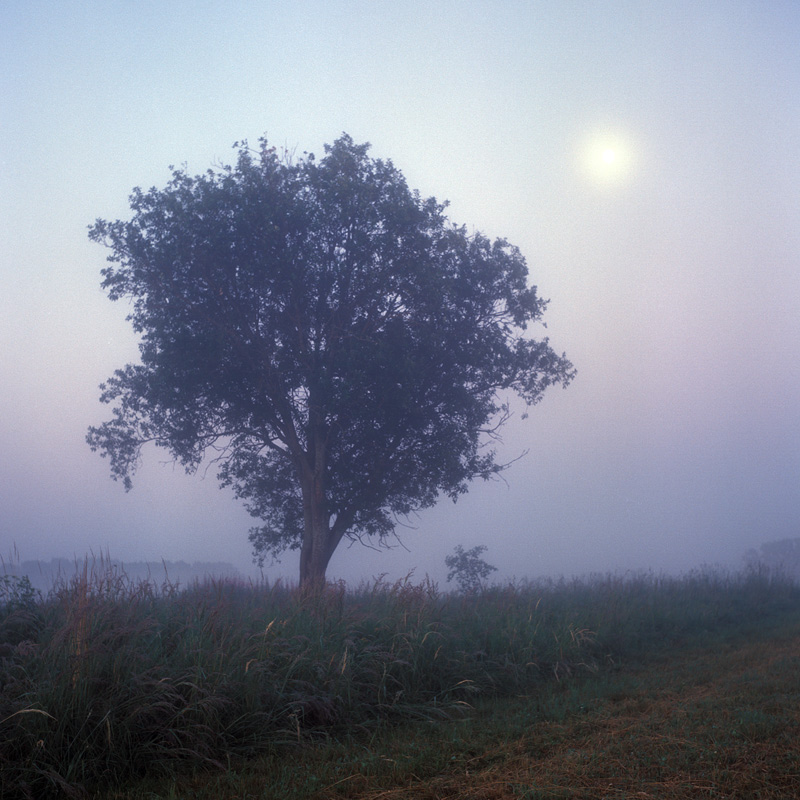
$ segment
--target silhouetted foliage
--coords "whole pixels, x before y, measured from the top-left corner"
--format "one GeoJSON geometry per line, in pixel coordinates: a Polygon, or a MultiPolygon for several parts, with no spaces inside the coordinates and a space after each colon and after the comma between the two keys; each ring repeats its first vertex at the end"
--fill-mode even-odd
{"type": "Polygon", "coordinates": [[[301,548],[301,582],[322,580],[331,555],[343,538],[383,540],[393,531],[397,517],[433,504],[442,492],[455,500],[475,477],[489,478],[503,468],[487,443],[510,413],[499,392],[510,389],[534,405],[549,385],[570,383],[574,367],[547,344],[524,335],[527,325],[540,319],[546,304],[527,283],[527,264],[516,247],[449,224],[442,204],[410,191],[401,173],[390,162],[368,158],[368,148],[343,134],[319,161],[309,154],[295,161],[279,154],[263,138],[257,150],[237,142],[238,161],[193,177],[177,168],[165,189],[133,190],[131,221],[96,221],[89,237],[111,248],[103,283],[111,299],[131,299],[130,321],[141,336],[141,363],[124,366],[102,386],[102,402],[115,404],[112,420],[89,430],[88,443],[110,459],[112,475],[129,487],[143,446],[150,441],[166,449],[190,472],[211,454],[219,466],[219,476],[263,523],[249,535],[259,560],[289,548],[301,548]]]}

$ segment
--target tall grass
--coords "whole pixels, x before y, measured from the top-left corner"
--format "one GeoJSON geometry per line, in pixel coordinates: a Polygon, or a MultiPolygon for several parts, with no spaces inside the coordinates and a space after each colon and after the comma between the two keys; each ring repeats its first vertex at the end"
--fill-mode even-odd
{"type": "Polygon", "coordinates": [[[225,770],[234,760],[322,736],[333,736],[395,720],[444,717],[465,709],[475,695],[503,696],[535,692],[542,682],[597,670],[689,636],[710,635],[798,605],[800,591],[792,583],[761,572],[733,576],[704,570],[679,579],[651,575],[590,577],[586,580],[508,584],[473,595],[443,594],[431,581],[374,582],[347,593],[343,584],[332,584],[312,595],[279,584],[209,581],[184,588],[130,580],[116,567],[86,560],[76,575],[39,598],[22,579],[0,579],[0,797],[80,797],[93,788],[118,786],[145,774],[172,774],[178,769],[202,766],[225,770]]]}

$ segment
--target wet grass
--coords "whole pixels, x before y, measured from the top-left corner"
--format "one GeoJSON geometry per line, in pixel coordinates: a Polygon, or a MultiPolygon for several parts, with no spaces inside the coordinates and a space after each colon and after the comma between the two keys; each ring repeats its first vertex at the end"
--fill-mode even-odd
{"type": "Polygon", "coordinates": [[[128,792],[108,796],[122,800],[173,798],[257,800],[315,798],[359,798],[363,800],[415,800],[537,798],[795,798],[800,794],[800,615],[789,612],[743,634],[728,633],[710,646],[697,641],[656,655],[650,662],[551,684],[528,696],[477,700],[472,713],[450,721],[407,723],[362,736],[302,745],[244,764],[221,774],[202,773],[175,781],[144,784],[128,792]]]}
{"type": "Polygon", "coordinates": [[[133,584],[116,571],[88,564],[84,572],[43,598],[32,597],[19,583],[5,582],[0,598],[0,797],[190,798],[424,797],[777,797],[798,778],[797,757],[788,743],[798,735],[798,634],[800,630],[800,591],[787,581],[764,574],[730,575],[705,571],[677,579],[646,575],[502,586],[471,596],[444,594],[428,581],[377,582],[348,593],[339,584],[308,596],[286,587],[213,582],[186,588],[133,584]]]}

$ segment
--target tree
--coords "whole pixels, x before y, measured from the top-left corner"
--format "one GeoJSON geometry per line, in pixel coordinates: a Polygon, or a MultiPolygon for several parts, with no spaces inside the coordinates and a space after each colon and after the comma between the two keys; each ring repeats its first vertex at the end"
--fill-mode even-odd
{"type": "Polygon", "coordinates": [[[445,557],[445,564],[450,570],[447,577],[448,584],[454,577],[461,592],[467,594],[478,592],[482,587],[484,582],[492,572],[496,571],[496,567],[487,563],[481,556],[488,548],[483,545],[476,546],[466,552],[461,545],[457,545],[452,555],[445,557]]]}
{"type": "Polygon", "coordinates": [[[516,247],[451,224],[444,215],[446,205],[412,192],[392,162],[370,159],[367,148],[344,134],[318,160],[310,153],[296,160],[278,153],[264,138],[256,149],[237,142],[235,166],[219,166],[195,177],[175,168],[165,189],[133,190],[130,221],[95,221],[89,237],[111,249],[101,284],[112,300],[131,300],[129,319],[140,336],[141,363],[126,365],[101,386],[101,401],[114,404],[112,419],[88,430],[88,445],[110,459],[112,476],[129,488],[144,445],[154,441],[191,472],[210,457],[218,466],[221,485],[230,486],[261,525],[249,533],[257,558],[299,548],[301,584],[323,580],[329,560],[343,538],[385,542],[398,518],[433,504],[441,493],[457,499],[474,477],[490,478],[503,468],[490,445],[510,411],[501,391],[516,391],[528,405],[536,403],[550,384],[568,385],[575,371],[566,357],[524,334],[527,325],[540,319],[546,304],[528,284],[526,262],[516,247]]]}
{"type": "Polygon", "coordinates": [[[758,550],[750,549],[744,555],[744,560],[748,569],[755,570],[765,568],[774,573],[781,574],[794,579],[800,579],[800,538],[793,538],[768,542],[761,544],[758,550]]]}

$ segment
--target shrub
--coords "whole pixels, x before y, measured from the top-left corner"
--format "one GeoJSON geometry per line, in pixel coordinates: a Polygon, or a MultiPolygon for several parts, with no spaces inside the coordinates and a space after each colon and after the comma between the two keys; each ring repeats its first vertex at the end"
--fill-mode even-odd
{"type": "Polygon", "coordinates": [[[445,564],[450,570],[447,577],[447,583],[455,578],[460,591],[465,594],[478,592],[483,588],[484,582],[496,568],[481,558],[481,554],[487,550],[487,546],[479,545],[465,552],[461,545],[456,545],[454,554],[445,558],[445,564]]]}

